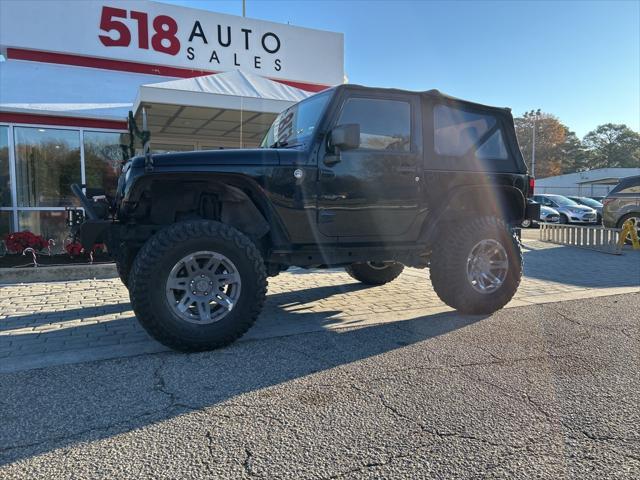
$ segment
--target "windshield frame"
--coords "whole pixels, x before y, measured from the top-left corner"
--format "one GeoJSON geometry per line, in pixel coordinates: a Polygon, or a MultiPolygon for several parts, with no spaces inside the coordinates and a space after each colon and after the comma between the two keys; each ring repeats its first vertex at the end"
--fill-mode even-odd
{"type": "Polygon", "coordinates": [[[318,133],[320,125],[331,103],[335,93],[335,89],[327,89],[310,96],[290,106],[278,114],[268,129],[260,143],[260,148],[289,148],[303,145],[306,149],[312,144],[316,134],[318,133]],[[269,140],[270,135],[278,122],[291,111],[310,101],[317,101],[322,96],[326,97],[325,103],[318,113],[312,132],[306,135],[298,137],[290,137],[285,144],[281,146],[277,145],[277,141],[274,139],[269,140]]]}

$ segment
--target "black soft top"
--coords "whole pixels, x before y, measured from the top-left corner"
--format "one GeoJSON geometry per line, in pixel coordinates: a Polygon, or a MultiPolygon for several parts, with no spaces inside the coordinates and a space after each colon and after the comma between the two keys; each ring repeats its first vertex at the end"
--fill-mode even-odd
{"type": "Polygon", "coordinates": [[[357,90],[371,92],[377,92],[382,94],[387,93],[398,93],[415,95],[448,101],[452,103],[463,104],[473,108],[478,109],[504,113],[505,112],[511,113],[511,109],[507,107],[497,107],[470,101],[446,94],[436,89],[432,89],[424,91],[415,91],[391,88],[371,87],[355,84],[345,84],[333,87],[335,90],[342,89],[357,90]]]}

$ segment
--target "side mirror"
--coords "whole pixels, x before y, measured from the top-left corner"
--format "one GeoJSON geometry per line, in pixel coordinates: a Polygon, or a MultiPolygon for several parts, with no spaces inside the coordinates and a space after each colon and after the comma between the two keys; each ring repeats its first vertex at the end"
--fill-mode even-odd
{"type": "Polygon", "coordinates": [[[357,149],[360,145],[360,124],[343,124],[345,125],[340,125],[331,130],[330,137],[330,145],[339,148],[340,150],[357,149]]]}

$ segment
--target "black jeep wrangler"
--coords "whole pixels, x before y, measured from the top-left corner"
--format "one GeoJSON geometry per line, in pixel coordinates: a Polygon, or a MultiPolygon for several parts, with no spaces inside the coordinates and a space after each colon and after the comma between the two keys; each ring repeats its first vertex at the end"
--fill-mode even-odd
{"type": "Polygon", "coordinates": [[[73,230],[85,248],[103,240],[114,257],[121,279],[128,286],[133,309],[144,328],[160,342],[176,350],[193,351],[217,348],[233,342],[250,328],[261,311],[267,289],[267,278],[294,266],[309,268],[343,267],[350,276],[368,285],[382,285],[398,277],[405,266],[430,269],[430,279],[438,296],[448,305],[466,314],[487,314],[502,308],[513,296],[521,280],[522,262],[520,247],[511,227],[539,217],[534,205],[528,208],[526,198],[532,195],[533,186],[518,146],[510,110],[485,106],[449,97],[436,91],[416,92],[342,85],[311,96],[278,115],[259,148],[149,155],[132,158],[122,169],[115,198],[111,203],[102,195],[86,196],[78,185],[72,186],[85,210],[86,220],[73,230]]]}

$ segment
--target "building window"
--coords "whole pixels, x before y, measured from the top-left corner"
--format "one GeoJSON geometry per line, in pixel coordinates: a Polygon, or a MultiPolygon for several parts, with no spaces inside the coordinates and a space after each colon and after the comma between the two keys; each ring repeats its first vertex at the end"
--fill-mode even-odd
{"type": "Polygon", "coordinates": [[[15,127],[16,180],[18,207],[61,207],[79,204],[72,193],[70,186],[74,183],[81,183],[80,135],[78,130],[69,130],[45,128],[15,127]]]}
{"type": "Polygon", "coordinates": [[[13,231],[12,224],[12,211],[4,210],[0,212],[0,240],[4,239],[6,235],[13,231]]]}
{"type": "Polygon", "coordinates": [[[11,190],[10,170],[9,163],[9,148],[8,135],[9,129],[5,126],[0,126],[0,207],[12,207],[11,190]]]}
{"type": "Polygon", "coordinates": [[[47,211],[18,211],[20,229],[29,231],[43,236],[46,240],[53,239],[55,242],[55,252],[60,253],[64,251],[65,241],[70,234],[69,228],[66,223],[66,212],[63,210],[47,211]]]}
{"type": "Polygon", "coordinates": [[[410,104],[402,101],[377,99],[357,98],[349,98],[344,106],[338,124],[360,124],[360,149],[383,150],[397,152],[410,152],[411,113],[410,104]]]}
{"type": "Polygon", "coordinates": [[[87,188],[103,189],[108,196],[115,196],[117,181],[122,163],[123,159],[123,152],[121,144],[128,145],[127,135],[115,132],[83,131],[84,154],[85,176],[87,188]]]}

